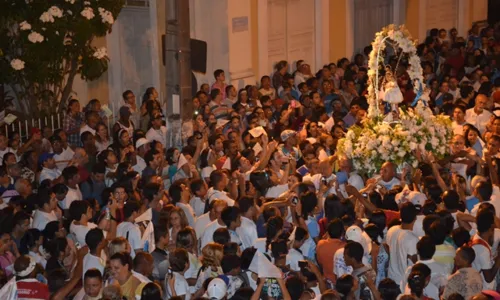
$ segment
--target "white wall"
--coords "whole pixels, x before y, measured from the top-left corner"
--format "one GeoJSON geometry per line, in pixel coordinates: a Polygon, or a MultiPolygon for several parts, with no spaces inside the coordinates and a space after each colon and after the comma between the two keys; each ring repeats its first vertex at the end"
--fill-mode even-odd
{"type": "Polygon", "coordinates": [[[228,5],[228,0],[190,0],[190,22],[191,38],[206,41],[207,43],[207,73],[203,74],[199,73],[195,74],[199,84],[206,83],[212,84],[214,82],[213,71],[217,69],[224,69],[227,83],[230,81],[229,66],[229,50],[228,27],[228,15],[227,11],[228,5]]]}

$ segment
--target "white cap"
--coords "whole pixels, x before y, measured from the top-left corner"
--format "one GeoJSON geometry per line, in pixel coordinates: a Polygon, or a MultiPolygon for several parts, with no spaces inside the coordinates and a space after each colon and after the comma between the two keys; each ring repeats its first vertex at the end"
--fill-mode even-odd
{"type": "Polygon", "coordinates": [[[345,235],[346,240],[352,241],[360,243],[363,247],[365,255],[370,253],[371,251],[371,244],[369,241],[369,236],[365,233],[363,231],[359,226],[353,225],[348,228],[347,229],[345,235]]]}
{"type": "Polygon", "coordinates": [[[225,282],[220,278],[215,278],[210,281],[210,282],[207,288],[207,290],[208,298],[213,299],[221,300],[222,299],[226,296],[227,290],[227,286],[225,282]]]}
{"type": "Polygon", "coordinates": [[[148,140],[145,138],[139,138],[136,142],[135,147],[136,145],[136,149],[137,149],[146,144],[150,143],[149,140],[148,140]]]}
{"type": "Polygon", "coordinates": [[[423,207],[427,199],[427,196],[421,192],[413,191],[408,194],[407,199],[415,205],[417,206],[423,207]]]}

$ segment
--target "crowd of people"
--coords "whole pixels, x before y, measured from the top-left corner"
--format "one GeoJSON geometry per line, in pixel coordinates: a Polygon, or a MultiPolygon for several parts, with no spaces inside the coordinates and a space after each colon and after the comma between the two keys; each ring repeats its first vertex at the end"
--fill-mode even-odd
{"type": "MultiPolygon", "coordinates": [[[[386,161],[379,172],[370,176],[354,169],[351,160],[336,153],[336,145],[350,127],[362,126],[367,112],[367,56],[371,50],[329,64],[314,74],[309,63],[299,60],[292,68],[287,61],[278,62],[272,76],[261,77],[260,84],[239,89],[226,83],[224,70],[214,71],[215,83],[202,85],[192,100],[193,118],[182,123],[183,148],[171,147],[164,116],[155,88],[147,89],[139,106],[132,91],[124,91],[118,121],[109,129],[98,99],[93,99],[82,109],[78,100],[69,101],[62,128],[52,132],[50,127],[32,128],[28,140],[22,141],[18,132],[0,133],[0,299],[152,299],[240,299],[331,300],[372,299],[376,300],[415,299],[500,299],[497,286],[500,263],[500,73],[500,32],[489,26],[481,30],[475,24],[466,38],[458,36],[457,30],[433,29],[418,49],[433,111],[451,116],[454,135],[447,156],[439,160],[430,153],[416,152],[418,168],[402,168],[386,161]]],[[[415,97],[405,58],[391,57],[385,62],[392,67],[405,100],[403,105],[409,105],[415,97]]]]}

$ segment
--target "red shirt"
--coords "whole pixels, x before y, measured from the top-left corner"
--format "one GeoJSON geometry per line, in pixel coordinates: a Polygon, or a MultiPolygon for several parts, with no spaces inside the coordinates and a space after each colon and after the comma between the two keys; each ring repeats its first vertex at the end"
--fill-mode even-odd
{"type": "Polygon", "coordinates": [[[387,227],[394,219],[400,219],[400,213],[395,211],[387,210],[382,210],[384,213],[386,217],[386,223],[387,227]]]}
{"type": "Polygon", "coordinates": [[[50,294],[47,285],[40,282],[35,279],[25,279],[16,282],[18,298],[19,300],[28,299],[36,300],[41,299],[50,299],[50,294]]]}

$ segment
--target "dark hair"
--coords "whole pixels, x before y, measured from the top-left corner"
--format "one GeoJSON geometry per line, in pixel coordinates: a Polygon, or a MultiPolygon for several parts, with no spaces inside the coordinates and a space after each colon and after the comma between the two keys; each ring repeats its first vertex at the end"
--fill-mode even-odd
{"type": "Polygon", "coordinates": [[[173,182],[169,189],[169,194],[173,204],[175,205],[177,203],[181,201],[181,197],[183,189],[182,185],[187,184],[187,183],[181,180],[176,180],[178,181],[173,182]]]}
{"type": "MultiPolygon", "coordinates": [[[[201,179],[195,179],[191,181],[190,185],[190,189],[193,194],[196,195],[196,192],[200,190],[204,185],[204,181],[201,179]]],[[[241,204],[240,207],[241,209],[241,204]]]]}
{"type": "Polygon", "coordinates": [[[194,242],[192,238],[192,235],[193,229],[189,227],[188,227],[181,229],[177,234],[176,242],[176,246],[182,248],[188,248],[192,247],[194,242]]]}
{"type": "Polygon", "coordinates": [[[227,255],[224,255],[221,262],[221,267],[224,274],[226,274],[237,268],[241,267],[241,260],[239,256],[231,254],[227,255]]]}
{"type": "Polygon", "coordinates": [[[48,272],[47,277],[47,281],[48,289],[50,293],[54,293],[56,292],[66,284],[67,276],[67,271],[61,268],[57,268],[59,269],[54,269],[48,272]]]}
{"type": "Polygon", "coordinates": [[[185,267],[189,262],[189,258],[188,253],[185,249],[181,248],[176,248],[176,249],[169,253],[169,261],[172,271],[176,272],[180,272],[184,271],[185,267]]]}
{"type": "Polygon", "coordinates": [[[142,196],[151,202],[158,193],[160,190],[160,184],[151,182],[145,185],[142,190],[142,196]]]}
{"type": "Polygon", "coordinates": [[[414,205],[410,202],[405,202],[401,207],[401,211],[400,209],[401,215],[401,219],[402,223],[407,224],[414,222],[417,214],[417,211],[414,205]]]}
{"type": "Polygon", "coordinates": [[[426,234],[428,233],[433,222],[441,220],[437,214],[431,214],[425,216],[422,222],[422,226],[424,231],[426,234]]]}
{"type": "Polygon", "coordinates": [[[31,248],[35,246],[41,236],[42,236],[41,231],[35,228],[31,228],[27,230],[23,236],[20,241],[20,246],[19,250],[20,254],[24,255],[28,255],[31,248]]]}
{"type": "Polygon", "coordinates": [[[401,293],[401,291],[399,285],[395,283],[392,279],[388,278],[384,278],[386,279],[382,279],[378,286],[378,289],[382,297],[382,299],[387,300],[396,300],[401,293]]]}
{"type": "Polygon", "coordinates": [[[253,207],[255,207],[255,201],[253,197],[246,196],[242,196],[238,201],[238,203],[240,210],[240,211],[242,214],[248,212],[249,209],[253,207]]]}
{"type": "Polygon", "coordinates": [[[78,168],[75,166],[69,166],[65,168],[64,168],[62,172],[62,176],[63,176],[65,182],[69,181],[69,180],[74,178],[78,173],[78,168]]]}
{"type": "Polygon", "coordinates": [[[473,248],[468,246],[463,246],[459,248],[459,252],[461,252],[462,257],[469,263],[467,264],[472,264],[476,257],[476,256],[475,252],[473,248]]]}
{"type": "Polygon", "coordinates": [[[140,208],[139,204],[135,201],[128,201],[124,204],[123,211],[124,219],[128,219],[134,212],[138,212],[140,208]]]}
{"type": "Polygon", "coordinates": [[[48,251],[51,256],[52,257],[59,258],[61,252],[64,252],[68,244],[67,239],[62,237],[56,237],[48,243],[48,251]]]}
{"type": "Polygon", "coordinates": [[[452,231],[452,238],[456,247],[460,247],[469,242],[471,237],[469,231],[466,229],[462,227],[458,227],[452,231]]]}
{"type": "Polygon", "coordinates": [[[69,211],[70,219],[79,221],[81,219],[82,215],[86,214],[89,207],[89,206],[88,202],[81,200],[75,200],[70,204],[69,211]]]}
{"type": "Polygon", "coordinates": [[[228,255],[232,254],[237,255],[239,248],[239,247],[238,243],[234,242],[229,242],[225,244],[224,243],[223,250],[224,255],[228,255]]]}
{"type": "Polygon", "coordinates": [[[147,166],[149,166],[149,163],[154,160],[154,155],[155,155],[159,153],[156,149],[152,148],[144,155],[144,160],[147,166]]]}
{"type": "MultiPolygon", "coordinates": [[[[426,284],[426,276],[421,272],[416,271],[412,271],[409,276],[408,279],[408,284],[412,293],[416,295],[417,297],[421,297],[426,284]]],[[[424,266],[428,268],[425,264],[424,266]]],[[[429,268],[429,272],[430,274],[430,270],[429,268]]]]}
{"type": "Polygon", "coordinates": [[[284,220],[279,216],[270,217],[266,224],[266,248],[265,246],[266,252],[271,242],[277,235],[279,231],[283,229],[284,224],[284,220]]]}
{"type": "Polygon", "coordinates": [[[335,218],[328,223],[327,227],[327,231],[330,237],[331,238],[340,239],[342,236],[344,232],[344,227],[341,220],[339,218],[335,218]]]}
{"type": "Polygon", "coordinates": [[[221,213],[221,219],[228,229],[229,228],[230,228],[231,223],[236,221],[241,214],[239,208],[235,206],[226,206],[221,213]]]}
{"type": "Polygon", "coordinates": [[[487,181],[482,181],[477,184],[475,188],[477,192],[480,196],[482,201],[489,201],[491,197],[493,191],[493,187],[491,183],[487,181]]]}
{"type": "Polygon", "coordinates": [[[243,251],[241,255],[241,266],[242,270],[248,270],[249,267],[253,259],[255,254],[257,251],[257,249],[253,247],[249,247],[244,250],[243,251]]]}
{"type": "Polygon", "coordinates": [[[433,242],[432,238],[426,235],[421,238],[417,243],[416,248],[417,246],[417,252],[421,260],[426,260],[431,259],[434,255],[436,250],[436,246],[433,242]]]}
{"type": "Polygon", "coordinates": [[[342,201],[337,195],[331,194],[325,198],[324,205],[324,211],[326,219],[330,221],[336,218],[340,218],[346,214],[354,214],[354,207],[350,201],[342,201]]]}
{"type": "Polygon", "coordinates": [[[481,209],[477,212],[476,219],[477,229],[479,233],[483,233],[486,232],[491,229],[494,223],[495,215],[492,211],[485,209],[481,209]]]}
{"type": "Polygon", "coordinates": [[[355,260],[359,263],[362,259],[364,252],[363,246],[359,243],[354,241],[348,241],[344,249],[344,255],[347,255],[355,260]]]}
{"type": "Polygon", "coordinates": [[[224,74],[224,70],[220,69],[216,69],[213,74],[214,74],[214,78],[217,79],[217,77],[219,77],[223,72],[224,74]]]}
{"type": "Polygon", "coordinates": [[[102,230],[99,228],[93,228],[88,231],[85,237],[85,242],[89,248],[90,251],[94,251],[102,240],[104,239],[104,235],[102,230]]]}
{"type": "Polygon", "coordinates": [[[86,271],[84,275],[84,280],[86,280],[88,278],[97,278],[101,280],[102,282],[103,277],[101,271],[97,270],[99,269],[91,268],[86,271]]]}
{"type": "Polygon", "coordinates": [[[141,300],[162,300],[163,298],[162,296],[162,292],[160,288],[156,283],[150,282],[143,287],[141,294],[141,300]]]}
{"type": "Polygon", "coordinates": [[[154,235],[155,243],[159,242],[159,241],[161,237],[164,237],[169,234],[169,230],[166,225],[156,225],[154,228],[154,235]]]}
{"type": "Polygon", "coordinates": [[[349,274],[345,274],[336,280],[336,290],[341,294],[341,298],[342,300],[347,299],[348,296],[351,292],[354,285],[354,277],[349,274]]]}
{"type": "Polygon", "coordinates": [[[271,249],[272,257],[276,259],[288,254],[288,250],[287,241],[280,239],[276,241],[273,241],[271,244],[271,249]]]}
{"type": "Polygon", "coordinates": [[[230,234],[227,228],[220,227],[222,228],[218,228],[213,234],[213,239],[214,243],[221,244],[219,245],[224,245],[230,241],[231,239],[230,234]]]}
{"type": "Polygon", "coordinates": [[[305,289],[305,285],[304,283],[299,277],[295,276],[291,276],[289,277],[288,277],[285,283],[287,289],[289,293],[292,300],[296,300],[300,299],[305,289]]]}
{"type": "Polygon", "coordinates": [[[121,265],[123,266],[128,265],[128,270],[131,271],[133,267],[133,262],[131,257],[128,253],[124,252],[120,252],[116,253],[110,257],[110,261],[113,260],[119,260],[121,265]]]}
{"type": "Polygon", "coordinates": [[[307,220],[308,215],[313,212],[318,203],[318,199],[317,198],[316,193],[309,191],[300,196],[300,201],[302,205],[302,216],[307,220]]]}

